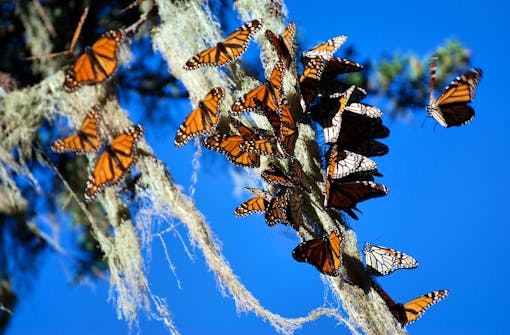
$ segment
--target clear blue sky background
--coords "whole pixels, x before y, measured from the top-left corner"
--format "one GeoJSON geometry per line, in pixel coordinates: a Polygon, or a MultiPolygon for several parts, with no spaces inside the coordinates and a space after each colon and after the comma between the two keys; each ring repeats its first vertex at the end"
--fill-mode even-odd
{"type": "MultiPolygon", "coordinates": [[[[476,113],[474,122],[464,127],[452,129],[435,128],[430,119],[420,128],[425,112],[418,114],[413,124],[386,120],[392,135],[383,141],[390,147],[390,154],[376,160],[384,177],[379,180],[390,187],[390,195],[361,204],[362,215],[359,222],[352,222],[360,244],[369,241],[403,250],[418,259],[420,266],[415,270],[397,272],[379,281],[395,300],[405,302],[429,291],[445,288],[452,290],[450,296],[429,310],[421,320],[408,327],[411,334],[501,334],[507,331],[506,310],[510,289],[508,282],[509,182],[504,173],[510,169],[509,117],[506,78],[508,74],[508,58],[510,41],[509,6],[506,1],[477,1],[449,2],[369,1],[359,4],[331,0],[310,2],[288,1],[290,20],[297,23],[298,35],[306,48],[340,34],[349,35],[348,44],[356,45],[361,61],[397,51],[429,55],[446,39],[455,38],[473,51],[473,65],[483,69],[484,75],[473,103],[476,113]]],[[[297,317],[324,303],[324,287],[315,268],[292,260],[291,251],[299,241],[284,229],[269,229],[260,215],[238,220],[231,211],[250,196],[246,193],[234,197],[232,179],[225,171],[223,158],[218,155],[206,155],[202,163],[195,201],[222,242],[223,250],[235,272],[264,306],[284,316],[297,317]]],[[[166,235],[166,241],[182,287],[178,286],[165,261],[160,243],[154,239],[149,276],[153,293],[167,298],[176,325],[183,334],[272,334],[275,330],[252,314],[236,314],[233,299],[222,297],[199,249],[194,250],[195,260],[189,260],[176,236],[166,235]]],[[[93,287],[78,287],[70,285],[65,263],[58,257],[50,255],[44,258],[41,272],[18,306],[7,334],[123,334],[129,331],[124,321],[117,320],[113,304],[107,301],[109,285],[99,282],[93,287]]],[[[172,143],[177,125],[191,107],[186,103],[183,108],[168,109],[175,123],[147,130],[147,139],[165,161],[177,182],[188,188],[190,181],[192,146],[177,150],[172,143]]],[[[297,334],[348,334],[347,330],[332,320],[324,319],[304,326],[297,334]]],[[[165,334],[162,324],[141,315],[140,328],[142,334],[165,334]]],[[[371,101],[384,109],[385,102],[374,97],[371,101]]],[[[181,226],[179,232],[186,237],[186,229],[181,226]]]]}

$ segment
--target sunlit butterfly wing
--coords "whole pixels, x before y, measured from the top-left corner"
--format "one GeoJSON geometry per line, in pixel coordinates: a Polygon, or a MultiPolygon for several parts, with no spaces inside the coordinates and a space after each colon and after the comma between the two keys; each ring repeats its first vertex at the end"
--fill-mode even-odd
{"type": "Polygon", "coordinates": [[[430,101],[426,111],[440,124],[444,127],[460,126],[470,122],[474,117],[474,110],[466,104],[472,101],[478,84],[482,76],[482,70],[478,68],[472,69],[456,78],[450,84],[443,92],[439,98],[434,101],[433,92],[433,82],[435,75],[435,69],[431,69],[431,84],[430,101]]]}
{"type": "Polygon", "coordinates": [[[378,276],[387,275],[399,269],[409,269],[418,267],[418,262],[412,257],[399,251],[393,249],[380,246],[376,246],[366,242],[363,252],[365,255],[365,260],[368,272],[378,276]]]}
{"type": "Polygon", "coordinates": [[[275,66],[271,74],[269,81],[253,89],[240,98],[235,101],[231,108],[231,114],[237,114],[257,111],[261,103],[271,110],[276,111],[280,106],[283,95],[282,88],[282,84],[284,69],[283,63],[280,60],[275,66]]]}
{"type": "Polygon", "coordinates": [[[381,297],[385,302],[389,310],[401,325],[403,327],[417,320],[422,317],[425,311],[430,307],[445,298],[449,294],[449,290],[439,290],[428,293],[410,301],[404,304],[400,303],[395,303],[391,297],[378,285],[375,282],[371,281],[371,286],[381,297]]]}
{"type": "Polygon", "coordinates": [[[52,151],[60,153],[69,151],[81,154],[96,151],[100,143],[99,130],[99,124],[101,117],[102,108],[98,105],[94,105],[87,113],[82,123],[81,127],[76,134],[56,140],[51,147],[52,151]]]}
{"type": "Polygon", "coordinates": [[[270,42],[273,46],[277,52],[279,59],[283,61],[287,68],[289,68],[292,58],[293,47],[294,39],[296,31],[296,27],[295,23],[289,23],[284,32],[282,36],[276,35],[271,30],[266,30],[266,37],[270,42]]]}
{"type": "Polygon", "coordinates": [[[125,36],[123,30],[113,30],[107,32],[100,37],[91,47],[87,47],[84,52],[68,70],[66,74],[63,86],[66,92],[73,92],[83,85],[90,85],[99,84],[111,77],[116,70],[118,66],[117,52],[119,45],[125,36]]]}
{"type": "Polygon", "coordinates": [[[209,92],[207,93],[203,101],[199,102],[197,107],[191,112],[180,126],[175,137],[174,143],[176,147],[182,147],[193,138],[210,133],[214,130],[219,120],[218,116],[220,109],[220,104],[224,97],[224,90],[221,88],[214,88],[209,92]]]}
{"type": "Polygon", "coordinates": [[[244,141],[240,147],[242,151],[249,152],[253,152],[258,154],[263,155],[279,158],[284,158],[286,155],[283,149],[279,140],[274,136],[270,135],[266,135],[251,141],[244,141]]]}
{"type": "Polygon", "coordinates": [[[351,104],[346,105],[345,110],[353,113],[366,116],[372,118],[379,118],[383,116],[383,114],[381,110],[376,107],[369,105],[361,103],[351,103],[351,104]]]}
{"type": "Polygon", "coordinates": [[[339,150],[335,144],[331,149],[328,167],[327,168],[328,180],[335,180],[342,179],[350,175],[355,173],[359,176],[365,175],[371,176],[376,175],[381,176],[377,169],[377,164],[372,160],[364,156],[345,150],[339,150]]]}
{"type": "Polygon", "coordinates": [[[86,201],[90,201],[96,197],[98,193],[102,191],[105,186],[111,186],[117,184],[133,164],[136,158],[135,144],[143,137],[144,130],[141,125],[135,125],[126,129],[122,133],[115,137],[111,143],[105,147],[105,151],[101,155],[97,161],[93,170],[88,179],[85,191],[85,197],[86,201]]]}
{"type": "MultiPolygon", "coordinates": [[[[321,98],[326,98],[333,99],[338,98],[345,94],[345,91],[349,89],[353,85],[346,84],[342,82],[333,80],[327,81],[322,81],[317,90],[316,95],[321,98]]],[[[367,91],[360,87],[356,86],[349,99],[352,102],[350,103],[359,102],[365,98],[367,94],[367,91]]]]}
{"type": "Polygon", "coordinates": [[[192,70],[204,66],[213,66],[213,67],[225,65],[239,58],[246,50],[253,35],[260,30],[263,25],[263,21],[260,18],[246,23],[237,29],[222,42],[218,42],[216,46],[207,49],[195,55],[188,60],[184,66],[185,70],[192,70]]]}
{"type": "Polygon", "coordinates": [[[235,209],[234,214],[239,217],[244,216],[250,215],[256,213],[264,213],[268,207],[269,202],[271,199],[272,195],[268,192],[264,190],[251,188],[244,188],[257,196],[254,197],[246,201],[240,205],[235,209]]]}
{"type": "Polygon", "coordinates": [[[289,202],[289,196],[288,189],[282,187],[269,202],[264,216],[266,222],[269,226],[273,226],[279,223],[286,225],[288,225],[289,221],[287,217],[287,210],[289,202]]]}
{"type": "Polygon", "coordinates": [[[338,36],[331,39],[303,53],[303,57],[312,58],[316,57],[320,57],[327,60],[333,57],[333,55],[338,49],[346,40],[348,36],[338,36]]]}
{"type": "Polygon", "coordinates": [[[201,142],[207,149],[216,151],[224,154],[227,159],[236,165],[244,167],[256,167],[260,166],[260,155],[255,153],[245,152],[240,149],[240,145],[245,142],[241,135],[233,135],[221,134],[207,137],[201,142]]]}
{"type": "Polygon", "coordinates": [[[322,273],[331,276],[337,276],[340,272],[339,270],[342,263],[342,251],[343,247],[342,242],[343,238],[340,232],[334,232],[324,236],[320,239],[312,239],[301,243],[294,249],[292,254],[295,260],[299,262],[305,262],[313,265],[322,273]]]}
{"type": "Polygon", "coordinates": [[[341,74],[360,71],[364,68],[361,64],[342,58],[332,58],[329,59],[325,68],[323,72],[322,78],[326,80],[334,78],[341,74]]]}

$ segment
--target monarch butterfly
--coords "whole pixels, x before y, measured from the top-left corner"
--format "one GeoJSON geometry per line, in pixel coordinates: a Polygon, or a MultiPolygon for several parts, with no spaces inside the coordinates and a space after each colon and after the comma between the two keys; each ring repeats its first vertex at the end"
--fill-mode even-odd
{"type": "Polygon", "coordinates": [[[295,146],[298,138],[298,129],[295,122],[290,108],[285,97],[282,101],[281,109],[280,111],[281,115],[280,119],[281,123],[280,130],[280,138],[284,148],[289,155],[294,155],[295,146]]]}
{"type": "Polygon", "coordinates": [[[363,139],[363,140],[351,143],[346,143],[342,144],[342,147],[349,151],[358,153],[367,157],[379,156],[383,156],[389,152],[389,148],[384,144],[375,140],[371,139],[363,139]]]}
{"type": "Polygon", "coordinates": [[[418,267],[418,262],[412,257],[399,251],[381,246],[376,246],[366,242],[363,251],[365,255],[365,260],[368,272],[375,275],[380,276],[387,275],[396,270],[401,269],[409,269],[418,267]]]}
{"type": "Polygon", "coordinates": [[[284,158],[286,155],[283,149],[279,140],[275,136],[269,135],[265,135],[253,140],[248,141],[244,141],[240,146],[241,150],[247,152],[253,152],[261,155],[265,155],[278,158],[284,158]]]}
{"type": "Polygon", "coordinates": [[[337,231],[332,231],[329,235],[325,235],[319,239],[312,239],[301,243],[293,250],[292,254],[294,259],[299,262],[305,262],[313,265],[323,274],[331,276],[338,276],[340,273],[339,269],[342,263],[342,252],[343,246],[342,244],[343,238],[341,233],[337,231]]]}
{"type": "Polygon", "coordinates": [[[289,193],[287,188],[280,188],[277,192],[270,200],[265,213],[264,217],[266,222],[269,226],[273,226],[279,223],[286,225],[290,223],[287,216],[287,210],[289,202],[289,193]]]}
{"type": "Polygon", "coordinates": [[[271,73],[269,81],[253,89],[240,98],[235,101],[231,108],[232,114],[237,114],[256,111],[261,103],[271,110],[276,111],[280,105],[283,95],[282,86],[282,82],[284,71],[284,65],[280,60],[275,66],[271,73]]]}
{"type": "Polygon", "coordinates": [[[111,77],[118,67],[117,52],[120,43],[126,37],[122,29],[109,31],[102,35],[91,47],[87,47],[84,53],[79,57],[71,68],[67,71],[63,85],[66,92],[73,92],[83,85],[90,85],[99,84],[111,77]]]}
{"type": "Polygon", "coordinates": [[[300,194],[293,192],[289,189],[289,196],[287,212],[289,223],[293,228],[297,230],[302,226],[304,214],[303,213],[304,209],[303,208],[303,199],[300,194]]]}
{"type": "Polygon", "coordinates": [[[323,43],[315,47],[310,50],[303,53],[303,57],[310,58],[320,57],[324,59],[328,60],[333,57],[333,55],[338,49],[346,40],[348,36],[337,36],[339,37],[334,37],[323,43]]]}
{"type": "Polygon", "coordinates": [[[218,116],[220,109],[220,104],[224,97],[224,90],[221,88],[214,88],[209,92],[207,93],[203,101],[199,102],[197,107],[189,114],[179,128],[175,137],[174,144],[177,147],[182,147],[193,138],[202,135],[210,133],[216,126],[219,120],[218,116]]]}
{"type": "Polygon", "coordinates": [[[286,68],[289,68],[292,58],[293,44],[296,31],[296,27],[295,23],[289,23],[286,28],[282,36],[276,35],[271,30],[266,30],[266,37],[274,47],[277,52],[279,59],[285,62],[286,68]]]}
{"type": "Polygon", "coordinates": [[[432,59],[430,69],[430,99],[429,103],[426,107],[428,114],[436,120],[442,127],[460,126],[470,122],[474,117],[474,109],[466,104],[472,101],[478,84],[482,76],[482,70],[478,68],[472,69],[455,78],[445,89],[437,100],[434,99],[433,89],[434,89],[436,65],[435,58],[432,59]]]}
{"type": "Polygon", "coordinates": [[[350,103],[345,107],[345,111],[346,110],[353,113],[366,116],[372,118],[379,118],[383,116],[383,114],[381,110],[376,107],[369,105],[361,103],[350,103]]]}
{"type": "Polygon", "coordinates": [[[323,72],[322,78],[326,80],[334,78],[341,74],[352,72],[357,72],[363,69],[362,65],[344,58],[332,58],[328,60],[323,72]]]}
{"type": "Polygon", "coordinates": [[[330,152],[329,163],[327,169],[328,180],[335,180],[342,179],[352,174],[356,174],[359,177],[365,175],[371,176],[375,175],[380,176],[382,175],[377,171],[377,164],[372,160],[364,156],[345,150],[338,150],[337,145],[333,145],[330,152]]]}
{"type": "Polygon", "coordinates": [[[189,70],[193,70],[203,66],[211,66],[215,67],[227,64],[239,58],[246,50],[250,41],[254,34],[260,30],[263,25],[262,19],[256,19],[244,24],[227,37],[224,41],[216,43],[216,46],[204,50],[190,58],[184,65],[184,69],[189,70]]]}
{"type": "Polygon", "coordinates": [[[342,183],[336,182],[329,182],[328,180],[326,190],[326,199],[325,207],[333,207],[344,211],[354,219],[358,220],[358,217],[353,213],[352,209],[357,210],[356,205],[360,202],[376,197],[380,197],[388,194],[389,190],[385,185],[375,183],[371,181],[358,181],[342,183]]]}
{"type": "Polygon", "coordinates": [[[299,85],[300,93],[304,102],[305,106],[308,106],[314,99],[317,94],[319,83],[324,69],[326,64],[325,60],[319,57],[314,57],[305,62],[303,71],[299,79],[299,85]]]}
{"type": "Polygon", "coordinates": [[[245,141],[254,140],[257,135],[249,128],[237,120],[234,124],[235,124],[241,135],[235,135],[221,134],[207,137],[201,142],[205,147],[211,150],[217,151],[225,155],[226,158],[234,164],[239,166],[254,167],[258,167],[260,164],[260,155],[256,153],[242,151],[240,147],[245,141]]]}
{"type": "Polygon", "coordinates": [[[52,144],[51,149],[55,152],[61,153],[68,151],[75,152],[79,154],[88,153],[97,150],[100,143],[99,130],[98,124],[100,123],[102,108],[98,105],[94,105],[87,113],[84,119],[80,130],[78,130],[76,134],[63,138],[58,139],[52,144]]]}
{"type": "Polygon", "coordinates": [[[264,213],[268,207],[269,201],[271,200],[272,194],[267,191],[259,189],[245,187],[245,191],[246,190],[250,192],[256,196],[244,202],[240,205],[234,210],[234,214],[239,217],[244,216],[250,215],[256,213],[264,213]]]}
{"type": "Polygon", "coordinates": [[[371,285],[384,301],[395,318],[401,325],[403,327],[414,322],[423,316],[424,312],[430,307],[445,298],[449,294],[449,290],[439,290],[428,293],[410,301],[404,304],[400,303],[395,303],[391,297],[378,285],[375,282],[371,281],[371,285]]]}
{"type": "MultiPolygon", "coordinates": [[[[317,96],[322,98],[326,98],[333,99],[338,98],[344,94],[346,90],[350,88],[353,85],[343,83],[339,81],[333,80],[327,81],[322,81],[317,92],[317,96]]],[[[358,102],[364,99],[367,95],[367,91],[360,87],[356,86],[351,96],[350,101],[354,102],[358,102]]]]}
{"type": "Polygon", "coordinates": [[[268,183],[273,185],[278,184],[285,186],[290,187],[296,186],[301,188],[310,193],[310,184],[309,184],[306,176],[303,171],[300,163],[296,159],[292,159],[290,164],[288,177],[277,165],[270,163],[268,169],[264,170],[261,174],[261,178],[268,183]]]}
{"type": "MultiPolygon", "coordinates": [[[[333,116],[327,115],[323,115],[323,107],[318,106],[321,111],[321,115],[315,118],[323,127],[324,137],[325,143],[333,143],[337,142],[342,126],[343,113],[346,106],[356,86],[352,85],[349,89],[345,91],[343,95],[339,98],[337,103],[338,107],[333,116]]],[[[327,113],[328,108],[324,108],[327,113]]]]}
{"type": "Polygon", "coordinates": [[[85,197],[86,201],[90,201],[94,199],[98,193],[102,191],[105,186],[111,186],[117,184],[134,162],[136,157],[135,145],[139,139],[143,136],[144,130],[141,125],[135,125],[128,128],[114,138],[112,142],[106,146],[104,151],[97,161],[93,170],[88,179],[85,191],[85,197]]]}

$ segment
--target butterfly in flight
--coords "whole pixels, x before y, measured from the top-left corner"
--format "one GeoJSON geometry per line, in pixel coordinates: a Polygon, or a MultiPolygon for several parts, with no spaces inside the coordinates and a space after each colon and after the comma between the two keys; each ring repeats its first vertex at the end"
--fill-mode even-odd
{"type": "Polygon", "coordinates": [[[418,262],[412,257],[399,251],[389,248],[381,246],[376,246],[366,242],[363,251],[365,255],[365,260],[368,272],[373,275],[380,276],[387,275],[399,269],[409,269],[418,267],[418,262]]]}
{"type": "Polygon", "coordinates": [[[280,60],[275,66],[271,73],[269,81],[253,89],[235,101],[231,108],[231,114],[239,114],[247,112],[254,112],[258,110],[261,103],[265,106],[275,112],[279,107],[283,98],[282,83],[284,71],[284,65],[280,60]]]}
{"type": "Polygon", "coordinates": [[[94,105],[87,113],[82,123],[81,127],[76,134],[56,140],[50,148],[55,152],[61,153],[70,151],[79,154],[89,153],[97,150],[100,144],[99,127],[99,123],[101,118],[102,108],[98,105],[94,105]]]}
{"type": "Polygon", "coordinates": [[[118,183],[133,164],[136,158],[135,144],[143,137],[144,130],[141,125],[135,125],[128,128],[114,138],[110,144],[106,145],[105,149],[97,161],[88,179],[85,191],[85,199],[87,202],[92,200],[107,186],[112,186],[118,183]]]}
{"type": "Polygon", "coordinates": [[[266,30],[266,37],[273,46],[277,52],[279,59],[284,62],[288,69],[292,60],[293,47],[294,39],[296,31],[296,27],[295,23],[289,23],[286,28],[282,36],[276,35],[271,30],[266,30]]]}
{"type": "Polygon", "coordinates": [[[256,167],[260,166],[260,155],[254,152],[246,152],[241,150],[241,146],[244,142],[253,140],[257,138],[257,134],[251,129],[240,122],[234,119],[233,123],[241,135],[229,134],[222,134],[206,137],[201,143],[208,149],[220,152],[225,155],[226,158],[234,164],[243,167],[256,167]]]}
{"type": "Polygon", "coordinates": [[[246,50],[252,37],[262,28],[263,24],[262,19],[256,19],[244,24],[227,37],[224,41],[216,43],[216,46],[204,50],[190,58],[184,65],[184,69],[189,70],[193,70],[203,66],[210,66],[215,67],[227,64],[239,58],[246,50]]]}
{"type": "Polygon", "coordinates": [[[371,281],[371,285],[384,301],[395,318],[401,325],[403,327],[414,322],[423,316],[424,312],[431,306],[442,300],[449,294],[449,290],[440,290],[431,292],[421,296],[406,303],[395,303],[391,297],[378,285],[373,281],[371,281]]]}
{"type": "Polygon", "coordinates": [[[111,30],[102,35],[91,47],[86,47],[85,51],[68,70],[66,74],[63,86],[66,92],[73,92],[83,85],[89,85],[100,84],[112,76],[118,67],[117,51],[121,42],[125,37],[123,30],[111,30]]]}
{"type": "Polygon", "coordinates": [[[339,269],[342,263],[342,254],[343,244],[342,246],[343,237],[341,233],[337,231],[333,231],[329,235],[325,235],[321,238],[308,240],[301,243],[293,250],[292,254],[294,259],[299,262],[305,262],[313,265],[323,274],[331,276],[338,276],[340,273],[339,269]]]}
{"type": "Polygon", "coordinates": [[[218,115],[220,111],[220,104],[224,97],[224,89],[217,87],[219,88],[214,88],[209,92],[208,92],[203,100],[199,102],[197,107],[189,114],[179,128],[175,137],[174,143],[176,147],[182,147],[193,138],[199,136],[211,133],[216,126],[219,120],[218,115]]]}
{"type": "Polygon", "coordinates": [[[472,101],[478,84],[482,76],[482,70],[478,68],[472,69],[455,78],[445,89],[438,99],[434,99],[433,91],[435,82],[436,64],[435,58],[431,59],[430,74],[430,99],[429,103],[426,107],[428,114],[438,122],[442,127],[461,126],[470,122],[474,117],[474,109],[466,104],[472,101]]]}

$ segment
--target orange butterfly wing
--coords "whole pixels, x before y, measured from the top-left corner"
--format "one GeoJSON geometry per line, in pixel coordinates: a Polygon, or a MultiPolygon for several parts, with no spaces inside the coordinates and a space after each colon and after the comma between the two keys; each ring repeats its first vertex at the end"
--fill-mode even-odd
{"type": "Polygon", "coordinates": [[[182,147],[193,138],[202,135],[210,133],[216,126],[219,120],[218,116],[220,109],[219,109],[221,102],[224,97],[224,90],[221,88],[214,88],[205,96],[204,100],[199,102],[198,106],[191,112],[179,128],[175,137],[174,143],[176,147],[182,147]]]}
{"type": "Polygon", "coordinates": [[[258,110],[260,103],[264,104],[268,108],[275,111],[279,108],[283,97],[282,88],[282,83],[284,71],[284,65],[280,60],[276,65],[271,74],[269,82],[268,82],[253,89],[247,93],[242,97],[237,99],[232,106],[231,110],[234,114],[238,114],[248,112],[252,112],[258,110]]]}
{"type": "Polygon", "coordinates": [[[328,236],[324,235],[322,239],[314,239],[302,242],[294,249],[292,254],[295,260],[299,262],[305,262],[314,265],[321,273],[332,276],[336,276],[340,274],[339,270],[342,263],[342,252],[343,248],[342,243],[343,238],[340,232],[332,232],[328,236]]]}
{"type": "Polygon", "coordinates": [[[96,150],[100,143],[98,123],[100,122],[102,109],[99,105],[95,105],[88,111],[86,116],[84,119],[80,130],[78,130],[77,134],[56,140],[51,147],[52,150],[59,153],[70,151],[79,154],[89,153],[96,150]]]}
{"type": "Polygon", "coordinates": [[[285,97],[282,101],[280,121],[281,122],[280,129],[280,138],[284,148],[288,154],[292,156],[294,153],[295,145],[298,138],[298,129],[295,122],[290,108],[285,97]]]}
{"type": "Polygon", "coordinates": [[[136,125],[128,128],[119,135],[113,139],[99,158],[87,182],[85,193],[85,198],[88,202],[92,200],[103,190],[105,186],[112,186],[119,182],[120,180],[132,165],[136,158],[135,145],[142,136],[144,131],[142,125],[136,125]]]}
{"type": "Polygon", "coordinates": [[[265,190],[250,188],[244,188],[257,196],[246,201],[240,205],[235,209],[234,214],[239,217],[249,215],[256,213],[261,213],[265,212],[271,198],[271,194],[265,190]]]}
{"type": "Polygon", "coordinates": [[[78,58],[73,66],[67,72],[64,83],[64,88],[66,92],[73,92],[83,85],[90,85],[102,83],[107,79],[111,77],[116,70],[118,65],[117,54],[118,46],[124,38],[124,32],[121,30],[112,30],[104,34],[93,44],[91,48],[86,48],[85,52],[78,58]]]}
{"type": "Polygon", "coordinates": [[[296,31],[296,27],[295,23],[289,23],[284,32],[283,36],[275,35],[271,30],[266,30],[266,37],[270,42],[273,46],[277,52],[279,59],[284,62],[287,68],[289,68],[292,58],[293,44],[296,31]]]}
{"type": "Polygon", "coordinates": [[[187,61],[184,67],[187,70],[192,70],[204,66],[221,66],[229,63],[240,57],[246,50],[251,39],[256,32],[260,30],[263,25],[263,21],[260,18],[249,22],[243,25],[236,30],[223,41],[218,43],[215,47],[209,48],[195,55],[187,61]]]}
{"type": "Polygon", "coordinates": [[[240,146],[244,143],[245,139],[241,136],[237,135],[232,135],[222,134],[220,135],[210,136],[204,139],[202,143],[207,148],[211,150],[217,151],[225,155],[226,158],[236,165],[250,167],[258,167],[260,164],[260,158],[259,154],[250,152],[245,152],[241,150],[240,146]]]}
{"type": "Polygon", "coordinates": [[[443,299],[449,294],[449,290],[437,290],[439,291],[434,291],[421,296],[408,302],[403,305],[403,308],[405,312],[405,319],[398,319],[402,326],[407,325],[419,319],[428,308],[443,299]]]}

